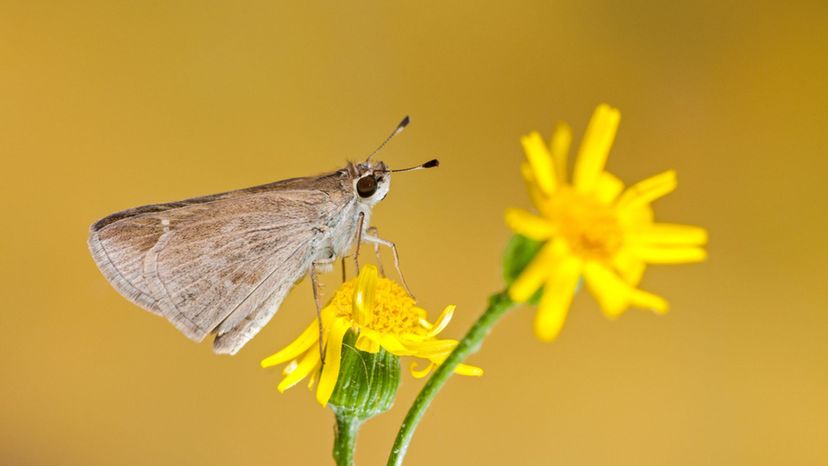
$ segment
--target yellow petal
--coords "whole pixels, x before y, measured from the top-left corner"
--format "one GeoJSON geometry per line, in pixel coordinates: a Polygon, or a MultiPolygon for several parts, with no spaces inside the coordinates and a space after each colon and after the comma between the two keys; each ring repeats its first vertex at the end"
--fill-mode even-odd
{"type": "Polygon", "coordinates": [[[378,342],[371,338],[363,331],[358,337],[356,346],[358,350],[374,354],[378,352],[380,348],[380,346],[378,342]]]}
{"type": "Polygon", "coordinates": [[[316,395],[317,401],[325,407],[335,387],[338,378],[341,361],[341,351],[343,338],[350,326],[349,321],[338,317],[332,324],[326,347],[325,361],[319,382],[316,395]]]}
{"type": "Polygon", "coordinates": [[[603,172],[600,176],[597,183],[595,191],[595,198],[602,204],[607,205],[612,204],[617,198],[624,188],[624,185],[622,181],[608,172],[603,172]]]}
{"type": "Polygon", "coordinates": [[[533,132],[527,136],[522,137],[521,140],[527,159],[531,167],[536,182],[541,192],[547,195],[553,193],[556,187],[556,183],[552,158],[547,147],[539,133],[533,132]]]}
{"type": "Polygon", "coordinates": [[[395,355],[399,356],[403,356],[412,354],[412,351],[401,343],[399,339],[395,336],[390,334],[383,334],[381,337],[380,344],[385,350],[395,355]]]}
{"type": "Polygon", "coordinates": [[[570,127],[565,123],[561,122],[556,127],[550,145],[551,153],[554,163],[558,184],[562,185],[566,183],[567,163],[568,154],[571,143],[572,135],[570,127]]]}
{"type": "Polygon", "coordinates": [[[407,342],[406,346],[411,354],[419,357],[428,358],[437,358],[446,356],[457,346],[457,341],[449,339],[439,340],[434,339],[421,342],[407,342]]]}
{"type": "Polygon", "coordinates": [[[358,278],[356,289],[353,296],[353,312],[356,323],[362,325],[366,325],[370,323],[373,309],[374,309],[375,291],[378,278],[378,269],[373,265],[364,265],[360,271],[358,278]]]}
{"type": "Polygon", "coordinates": [[[667,312],[669,308],[668,302],[663,298],[657,295],[638,289],[631,290],[630,299],[630,304],[637,307],[642,308],[649,309],[658,314],[663,314],[667,312]]]}
{"type": "Polygon", "coordinates": [[[669,170],[636,183],[624,192],[618,201],[617,205],[618,209],[627,210],[648,204],[661,197],[673,191],[677,186],[677,178],[675,170],[669,170]]]}
{"type": "Polygon", "coordinates": [[[427,335],[430,337],[436,336],[437,335],[444,330],[451,320],[456,307],[455,305],[448,305],[443,311],[435,322],[433,326],[429,331],[427,335]]]}
{"type": "Polygon", "coordinates": [[[314,370],[315,371],[312,371],[308,380],[308,389],[312,389],[315,384],[318,375],[319,375],[318,371],[314,370]]]}
{"type": "Polygon", "coordinates": [[[527,188],[529,196],[533,204],[540,210],[545,203],[544,200],[544,196],[541,192],[537,184],[531,167],[528,163],[525,162],[521,164],[521,172],[524,178],[527,188]]]}
{"type": "MultiPolygon", "coordinates": [[[[453,372],[461,375],[470,376],[482,376],[483,372],[482,368],[476,366],[459,363],[455,368],[453,372]]],[[[443,356],[430,359],[432,364],[423,370],[418,371],[418,374],[414,376],[418,378],[425,376],[433,367],[442,365],[449,355],[447,354],[443,356]]],[[[413,376],[414,367],[413,363],[411,368],[413,376]]]]}
{"type": "Polygon", "coordinates": [[[313,345],[318,342],[319,334],[318,322],[315,318],[311,325],[306,328],[299,337],[283,349],[261,361],[260,365],[264,368],[270,367],[284,363],[295,358],[307,350],[313,345]]]}
{"type": "Polygon", "coordinates": [[[589,123],[579,150],[575,164],[574,173],[574,185],[577,191],[584,193],[593,191],[605,166],[608,155],[615,138],[620,119],[620,111],[605,104],[601,104],[596,109],[589,123]]]}
{"type": "Polygon", "coordinates": [[[613,264],[621,277],[631,286],[636,287],[640,282],[646,269],[646,265],[644,262],[630,254],[623,251],[623,250],[613,257],[613,264]]]}
{"type": "Polygon", "coordinates": [[[691,247],[671,247],[649,246],[638,246],[634,245],[627,248],[630,254],[647,263],[654,264],[668,264],[687,263],[704,261],[708,255],[702,247],[689,246],[691,247]]]}
{"type": "Polygon", "coordinates": [[[707,230],[699,227],[686,225],[659,223],[654,224],[643,230],[634,233],[629,239],[632,243],[641,244],[679,246],[697,246],[705,244],[708,238],[707,230]]]}
{"type": "Polygon", "coordinates": [[[460,363],[454,370],[454,373],[467,376],[483,376],[483,369],[479,367],[460,363]]]}
{"type": "Polygon", "coordinates": [[[599,302],[604,313],[609,318],[616,318],[631,305],[649,309],[659,314],[666,313],[669,307],[667,301],[659,296],[630,286],[608,269],[598,263],[589,263],[585,269],[585,275],[588,285],[599,302]]]}
{"type": "Polygon", "coordinates": [[[654,214],[653,207],[649,204],[642,204],[637,206],[632,206],[622,209],[616,208],[616,212],[619,217],[619,219],[625,226],[627,231],[641,231],[648,228],[653,224],[654,214]]]}
{"type": "Polygon", "coordinates": [[[505,220],[510,229],[516,233],[531,239],[538,241],[544,241],[550,238],[554,231],[554,227],[549,221],[544,218],[536,216],[522,209],[510,208],[505,211],[505,220]]]}
{"type": "Polygon", "coordinates": [[[531,165],[527,162],[522,162],[520,166],[521,173],[524,180],[528,185],[535,185],[536,183],[535,177],[531,165]]]}
{"type": "Polygon", "coordinates": [[[277,387],[279,392],[283,392],[299,382],[318,367],[320,360],[319,351],[314,348],[305,353],[303,357],[293,371],[286,375],[277,387]]]}
{"type": "Polygon", "coordinates": [[[430,363],[425,365],[424,369],[417,369],[418,364],[416,361],[411,363],[409,367],[410,372],[413,377],[419,379],[427,376],[430,371],[435,367],[435,364],[430,362],[430,363]]]}
{"type": "Polygon", "coordinates": [[[592,293],[596,298],[604,314],[609,318],[616,318],[627,309],[629,302],[629,298],[631,287],[620,278],[613,272],[597,262],[588,262],[584,268],[584,274],[586,282],[592,293]]]}
{"type": "Polygon", "coordinates": [[[581,261],[573,257],[567,257],[558,263],[546,283],[542,297],[535,318],[534,326],[536,335],[541,341],[552,341],[557,337],[561,330],[576,290],[581,271],[581,261]]]}
{"type": "Polygon", "coordinates": [[[282,369],[282,373],[284,376],[288,375],[296,370],[298,366],[298,362],[297,360],[293,360],[282,369]]]}
{"type": "Polygon", "coordinates": [[[530,264],[526,267],[512,284],[509,289],[509,294],[512,300],[519,302],[525,302],[531,298],[547,279],[557,259],[560,255],[560,241],[551,241],[542,247],[530,264]]]}

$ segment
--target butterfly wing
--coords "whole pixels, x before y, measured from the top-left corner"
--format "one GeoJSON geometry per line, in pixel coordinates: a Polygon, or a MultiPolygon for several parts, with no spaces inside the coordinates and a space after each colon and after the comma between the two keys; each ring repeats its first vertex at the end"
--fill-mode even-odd
{"type": "Polygon", "coordinates": [[[120,293],[143,308],[166,318],[189,338],[200,341],[211,332],[218,333],[213,348],[220,353],[235,353],[271,318],[294,283],[304,275],[315,257],[319,234],[350,201],[341,188],[345,177],[339,172],[322,177],[293,180],[173,203],[145,206],[111,215],[91,226],[89,246],[96,263],[105,276],[120,293]]]}

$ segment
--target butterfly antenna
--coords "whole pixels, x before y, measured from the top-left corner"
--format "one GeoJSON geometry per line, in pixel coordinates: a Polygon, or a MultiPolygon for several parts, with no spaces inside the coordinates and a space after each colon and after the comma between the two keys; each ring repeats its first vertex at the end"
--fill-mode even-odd
{"type": "Polygon", "coordinates": [[[407,168],[402,169],[390,170],[388,171],[395,173],[404,172],[437,167],[439,166],[439,162],[437,159],[433,159],[419,165],[407,168]]]}
{"type": "Polygon", "coordinates": [[[389,142],[398,134],[403,131],[410,122],[410,118],[407,114],[403,119],[397,126],[393,132],[367,157],[366,162],[370,162],[373,156],[377,153],[389,142]]]}

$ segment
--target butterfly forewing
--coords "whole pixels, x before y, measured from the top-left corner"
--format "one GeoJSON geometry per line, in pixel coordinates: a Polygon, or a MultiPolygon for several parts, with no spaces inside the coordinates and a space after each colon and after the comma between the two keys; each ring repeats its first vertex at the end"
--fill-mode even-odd
{"type": "Polygon", "coordinates": [[[342,185],[348,182],[346,173],[336,172],[327,176],[292,180],[174,203],[146,206],[114,214],[92,226],[89,243],[95,261],[106,277],[120,293],[145,309],[164,316],[189,338],[199,341],[212,332],[216,332],[215,351],[234,354],[271,318],[294,283],[305,274],[314,258],[320,231],[328,229],[333,219],[354,202],[342,185]]]}

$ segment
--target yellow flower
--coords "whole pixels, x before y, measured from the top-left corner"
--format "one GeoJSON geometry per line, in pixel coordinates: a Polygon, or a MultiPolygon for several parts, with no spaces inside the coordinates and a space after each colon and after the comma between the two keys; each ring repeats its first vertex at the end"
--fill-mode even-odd
{"type": "MultiPolygon", "coordinates": [[[[417,369],[414,362],[410,368],[412,375],[419,378],[428,374],[433,367],[442,363],[457,344],[457,340],[440,340],[435,337],[449,324],[456,306],[448,305],[434,323],[427,321],[427,311],[416,306],[415,301],[396,283],[377,274],[377,267],[367,265],[362,268],[358,277],[343,283],[335,293],[328,305],[321,310],[323,346],[325,350],[325,365],[321,362],[319,346],[319,327],[316,318],[298,338],[283,349],[260,362],[262,367],[269,367],[291,361],[283,370],[284,378],[277,388],[282,393],[311,374],[309,387],[313,386],[317,372],[321,369],[316,396],[319,404],[326,405],[338,381],[343,337],[349,329],[357,334],[356,349],[374,354],[381,348],[397,356],[411,356],[426,359],[429,363],[422,369],[417,369]]],[[[454,371],[459,374],[477,376],[482,375],[482,368],[462,364],[454,371]]]]}
{"type": "Polygon", "coordinates": [[[615,318],[631,306],[648,308],[658,313],[667,312],[668,302],[661,297],[637,288],[647,265],[694,262],[705,259],[706,230],[698,227],[654,222],[650,203],[674,190],[677,184],[675,171],[668,171],[644,180],[625,189],[621,181],[604,169],[620,120],[620,111],[605,104],[598,106],[589,124],[577,155],[571,183],[566,177],[567,155],[571,139],[571,130],[564,123],[558,126],[548,146],[536,131],[521,138],[527,160],[520,166],[539,216],[520,209],[507,209],[505,216],[506,222],[514,232],[545,244],[510,287],[509,296],[517,302],[526,302],[543,286],[535,323],[536,336],[550,342],[559,334],[578,284],[582,276],[607,318],[615,318]]]}

